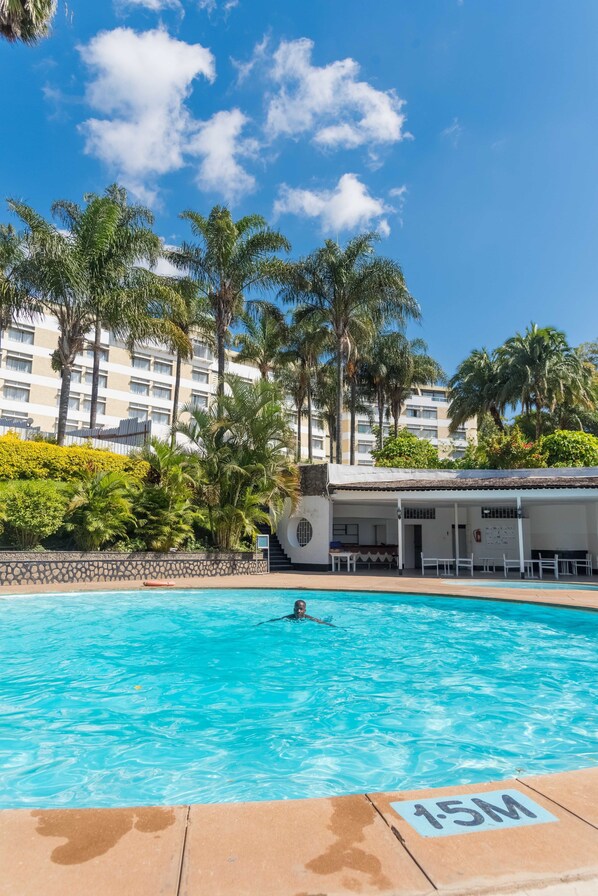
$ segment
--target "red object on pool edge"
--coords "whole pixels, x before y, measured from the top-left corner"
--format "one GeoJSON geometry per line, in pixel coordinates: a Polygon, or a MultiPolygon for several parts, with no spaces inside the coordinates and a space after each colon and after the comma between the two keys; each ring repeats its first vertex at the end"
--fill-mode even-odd
{"type": "Polygon", "coordinates": [[[168,581],[150,580],[143,582],[144,586],[153,587],[174,587],[176,582],[168,581]]]}

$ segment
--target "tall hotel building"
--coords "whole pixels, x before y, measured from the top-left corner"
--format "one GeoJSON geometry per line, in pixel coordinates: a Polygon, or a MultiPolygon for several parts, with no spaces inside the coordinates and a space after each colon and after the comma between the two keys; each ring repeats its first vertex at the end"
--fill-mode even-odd
{"type": "MultiPolygon", "coordinates": [[[[106,330],[102,335],[97,426],[106,429],[117,427],[122,419],[151,421],[151,434],[164,438],[168,436],[172,420],[175,362],[172,353],[155,346],[138,347],[132,354],[106,330]]],[[[48,316],[34,323],[16,322],[2,332],[0,359],[0,431],[6,431],[12,421],[49,434],[56,434],[61,376],[52,369],[51,360],[57,344],[58,330],[53,318],[48,316]]],[[[449,439],[446,390],[438,386],[417,390],[408,400],[400,421],[402,426],[437,445],[443,456],[459,455],[465,448],[469,437],[475,436],[474,420],[449,439]]],[[[183,363],[179,403],[207,407],[216,391],[216,362],[208,346],[199,339],[193,339],[193,360],[183,363]]],[[[88,426],[89,421],[93,352],[90,344],[77,358],[72,378],[67,431],[73,433],[88,426]]],[[[356,464],[372,465],[371,449],[375,443],[370,418],[361,414],[357,421],[356,464]]],[[[324,461],[329,457],[329,441],[323,419],[315,412],[311,446],[315,462],[324,461]]],[[[234,353],[229,352],[227,370],[247,381],[256,380],[260,375],[255,367],[234,362],[234,353]]],[[[347,414],[342,426],[343,462],[349,463],[349,423],[347,414]]],[[[307,420],[302,423],[302,454],[307,457],[307,420]]]]}

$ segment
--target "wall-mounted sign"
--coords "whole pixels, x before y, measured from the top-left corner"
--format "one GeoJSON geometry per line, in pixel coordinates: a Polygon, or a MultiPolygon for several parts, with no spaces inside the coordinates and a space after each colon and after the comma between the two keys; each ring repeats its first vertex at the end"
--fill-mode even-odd
{"type": "Polygon", "coordinates": [[[427,799],[416,801],[397,801],[390,804],[392,809],[412,826],[423,837],[436,837],[554,822],[560,820],[519,790],[511,789],[469,794],[461,794],[440,799],[427,799]]]}
{"type": "Polygon", "coordinates": [[[257,535],[257,550],[269,549],[269,535],[257,535]]]}

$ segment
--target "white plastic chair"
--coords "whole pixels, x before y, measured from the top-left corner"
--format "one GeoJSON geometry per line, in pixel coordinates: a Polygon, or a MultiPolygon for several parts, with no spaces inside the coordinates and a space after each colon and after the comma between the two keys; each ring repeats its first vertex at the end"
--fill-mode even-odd
{"type": "Polygon", "coordinates": [[[459,575],[459,570],[462,566],[465,570],[469,570],[472,577],[473,577],[473,552],[469,558],[458,557],[457,565],[456,574],[459,575]]]}
{"type": "Polygon", "coordinates": [[[508,572],[511,570],[515,570],[520,571],[520,560],[507,559],[503,553],[503,562],[504,574],[505,578],[508,577],[508,572]]]}
{"type": "Polygon", "coordinates": [[[579,575],[580,570],[584,571],[586,575],[590,576],[593,575],[593,567],[592,554],[588,553],[584,560],[579,559],[571,561],[573,568],[574,574],[579,575]]]}
{"type": "Polygon", "coordinates": [[[425,571],[426,567],[431,568],[435,570],[437,577],[439,574],[438,558],[425,558],[423,552],[421,554],[422,576],[425,575],[425,571]]]}
{"type": "Polygon", "coordinates": [[[552,572],[557,581],[559,578],[559,561],[558,554],[556,554],[551,558],[539,556],[538,564],[539,572],[539,578],[542,579],[544,571],[552,572]]]}

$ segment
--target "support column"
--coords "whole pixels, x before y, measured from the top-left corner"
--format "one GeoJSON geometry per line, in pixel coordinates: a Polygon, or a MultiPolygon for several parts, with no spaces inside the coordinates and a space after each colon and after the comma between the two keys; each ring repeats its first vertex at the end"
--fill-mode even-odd
{"type": "Polygon", "coordinates": [[[403,515],[401,498],[397,498],[397,540],[398,549],[397,556],[398,574],[403,575],[403,515]]]}
{"type": "Polygon", "coordinates": [[[455,501],[454,508],[454,531],[455,553],[455,575],[458,576],[459,564],[459,526],[458,505],[455,501]]]}
{"type": "Polygon", "coordinates": [[[517,495],[517,519],[518,541],[520,572],[521,579],[525,579],[525,563],[524,554],[523,531],[523,512],[521,502],[521,497],[517,495]]]}

